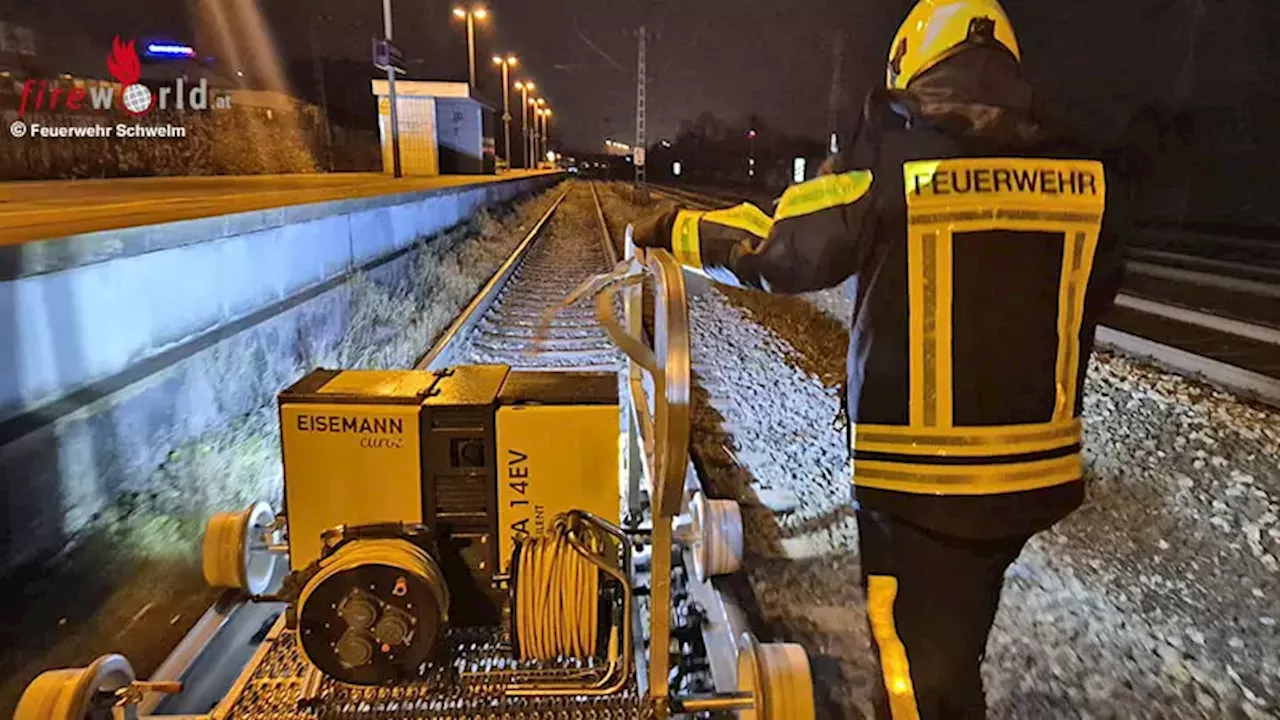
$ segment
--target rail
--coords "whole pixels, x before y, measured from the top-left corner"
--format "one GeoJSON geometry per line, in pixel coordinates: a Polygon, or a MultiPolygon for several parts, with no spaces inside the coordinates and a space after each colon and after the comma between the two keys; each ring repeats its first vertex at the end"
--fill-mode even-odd
{"type": "Polygon", "coordinates": [[[453,347],[455,340],[465,336],[479,321],[494,302],[503,288],[524,259],[535,241],[568,194],[567,189],[558,197],[517,246],[514,251],[432,347],[415,365],[416,370],[436,370],[448,365],[447,350],[453,347]]]}

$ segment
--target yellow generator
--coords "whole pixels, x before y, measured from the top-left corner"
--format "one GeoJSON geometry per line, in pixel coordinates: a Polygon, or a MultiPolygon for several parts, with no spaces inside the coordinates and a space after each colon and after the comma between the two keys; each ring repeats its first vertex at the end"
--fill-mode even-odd
{"type": "MultiPolygon", "coordinates": [[[[475,365],[440,371],[314,371],[279,396],[285,487],[283,526],[286,530],[293,605],[301,652],[328,676],[356,685],[378,685],[410,679],[436,648],[445,628],[506,626],[518,637],[517,586],[510,569],[517,549],[530,538],[554,537],[553,521],[574,509],[604,528],[617,527],[620,513],[618,376],[612,373],[522,372],[502,366],[475,365]]],[[[220,576],[217,544],[206,553],[209,580],[216,585],[238,585],[240,578],[220,576]]],[[[619,546],[606,551],[602,536],[582,524],[603,556],[617,565],[619,546]]],[[[599,602],[621,591],[615,587],[578,609],[600,618],[599,602]]]]}

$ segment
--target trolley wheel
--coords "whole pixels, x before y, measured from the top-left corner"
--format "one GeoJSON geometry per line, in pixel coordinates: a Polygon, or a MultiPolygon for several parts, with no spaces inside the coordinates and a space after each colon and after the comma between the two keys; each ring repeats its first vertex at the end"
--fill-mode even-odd
{"type": "Polygon", "coordinates": [[[814,720],[816,714],[811,674],[807,655],[801,646],[789,643],[759,643],[749,639],[738,653],[738,683],[740,691],[750,693],[754,700],[754,708],[739,711],[739,720],[814,720]]]}
{"type": "Polygon", "coordinates": [[[693,540],[692,547],[695,574],[700,582],[710,577],[730,574],[740,569],[743,553],[743,537],[741,515],[738,503],[732,500],[707,499],[701,492],[696,492],[690,504],[693,540]]]}
{"type": "Polygon", "coordinates": [[[230,513],[216,513],[210,519],[205,531],[203,546],[203,575],[210,586],[245,590],[254,596],[265,592],[275,574],[278,556],[263,546],[261,538],[265,530],[274,520],[275,513],[267,502],[259,502],[242,511],[230,513]]]}
{"type": "Polygon", "coordinates": [[[109,708],[109,703],[99,701],[99,693],[112,693],[133,683],[136,679],[135,672],[125,657],[115,654],[100,656],[86,668],[60,669],[45,672],[36,677],[24,690],[13,716],[14,720],[85,720],[92,710],[109,708]]]}

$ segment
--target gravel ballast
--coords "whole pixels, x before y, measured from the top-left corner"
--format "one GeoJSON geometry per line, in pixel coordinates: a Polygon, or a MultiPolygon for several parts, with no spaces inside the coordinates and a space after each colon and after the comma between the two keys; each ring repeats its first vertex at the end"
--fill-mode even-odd
{"type": "MultiPolygon", "coordinates": [[[[1051,530],[1033,539],[1009,572],[984,667],[991,717],[1280,718],[1280,414],[1120,356],[1098,353],[1087,380],[1085,402],[1090,488],[1086,506],[1051,530]]],[[[695,450],[713,493],[743,502],[749,596],[741,598],[763,638],[802,643],[810,653],[821,717],[869,717],[868,695],[877,675],[868,640],[843,434],[835,428],[849,304],[837,290],[794,299],[716,287],[691,299],[695,388],[695,450]]]]}

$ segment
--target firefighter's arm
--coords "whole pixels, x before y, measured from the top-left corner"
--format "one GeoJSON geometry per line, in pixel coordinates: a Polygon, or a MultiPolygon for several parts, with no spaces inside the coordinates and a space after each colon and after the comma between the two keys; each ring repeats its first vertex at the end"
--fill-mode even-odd
{"type": "Polygon", "coordinates": [[[632,239],[640,247],[660,247],[670,250],[681,264],[702,272],[718,282],[781,293],[799,293],[835,287],[855,271],[862,244],[863,229],[872,215],[869,211],[872,177],[868,170],[823,176],[789,188],[782,197],[772,218],[750,203],[716,211],[673,210],[635,226],[632,239]]]}

